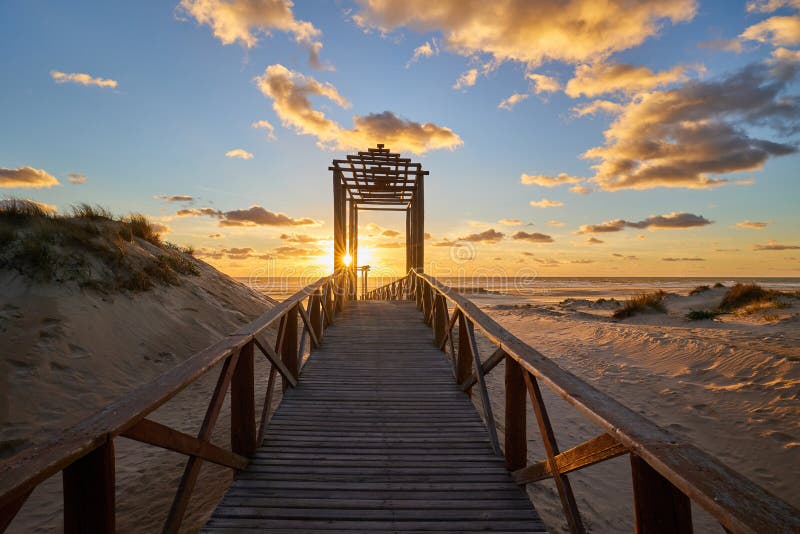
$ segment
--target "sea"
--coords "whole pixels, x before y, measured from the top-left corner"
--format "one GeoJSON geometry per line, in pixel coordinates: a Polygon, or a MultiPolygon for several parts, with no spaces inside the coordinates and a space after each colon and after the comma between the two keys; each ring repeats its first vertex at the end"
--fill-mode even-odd
{"type": "MultiPolygon", "coordinates": [[[[769,289],[792,292],[800,291],[800,278],[776,277],[739,277],[735,278],[713,277],[512,277],[440,277],[441,282],[463,293],[468,297],[474,295],[502,297],[502,301],[545,304],[557,303],[567,299],[586,299],[595,300],[601,298],[623,300],[637,294],[661,290],[669,293],[688,294],[693,288],[706,285],[712,286],[718,282],[730,287],[737,283],[755,283],[769,289]]],[[[283,300],[314,281],[313,279],[296,277],[276,278],[236,278],[241,282],[277,300],[283,300]]],[[[393,278],[373,277],[368,279],[367,288],[371,289],[393,282],[393,278]]]]}

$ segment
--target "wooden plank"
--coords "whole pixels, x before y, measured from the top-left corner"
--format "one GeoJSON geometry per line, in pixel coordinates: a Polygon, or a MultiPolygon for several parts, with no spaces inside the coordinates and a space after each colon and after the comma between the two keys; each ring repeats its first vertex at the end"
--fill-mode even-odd
{"type": "Polygon", "coordinates": [[[631,452],[630,456],[633,484],[635,519],[635,533],[641,534],[692,533],[691,504],[687,496],[635,454],[631,452]]]}
{"type": "Polygon", "coordinates": [[[0,510],[0,533],[5,532],[21,508],[25,503],[30,495],[30,492],[20,496],[20,497],[13,501],[0,510]]]}
{"type": "Polygon", "coordinates": [[[538,423],[549,466],[553,475],[568,525],[571,533],[584,533],[585,529],[582,523],[569,480],[565,474],[559,472],[555,458],[559,453],[557,442],[536,380],[530,373],[524,372],[523,376],[538,423]]]}
{"type": "Polygon", "coordinates": [[[113,441],[109,441],[65,468],[62,475],[64,500],[63,525],[65,534],[110,534],[115,532],[115,457],[113,441]]]}
{"type": "Polygon", "coordinates": [[[231,451],[236,454],[243,456],[250,456],[256,451],[257,430],[255,421],[254,374],[254,343],[252,341],[240,349],[239,357],[232,375],[231,383],[230,410],[231,418],[230,429],[231,451]]]}
{"type": "MultiPolygon", "coordinates": [[[[602,434],[555,456],[556,463],[559,473],[564,474],[619,456],[628,452],[627,448],[609,434],[602,434]]],[[[521,485],[553,477],[549,461],[545,460],[514,471],[513,478],[521,485]]]]}
{"type": "Polygon", "coordinates": [[[262,444],[266,430],[267,425],[270,420],[270,414],[272,398],[274,394],[275,385],[277,376],[277,368],[273,364],[270,368],[267,388],[262,409],[257,439],[257,443],[259,446],[262,444]]]}
{"type": "MultiPolygon", "coordinates": [[[[489,358],[486,359],[482,364],[484,374],[488,374],[492,370],[507,357],[505,352],[502,347],[498,347],[489,358]]],[[[472,375],[465,381],[461,384],[461,388],[463,391],[467,391],[473,387],[478,380],[477,375],[473,372],[472,375]]]]}
{"type": "Polygon", "coordinates": [[[272,348],[266,343],[262,343],[259,338],[254,338],[255,344],[270,362],[276,371],[280,373],[282,378],[286,381],[294,388],[297,384],[297,380],[272,348]]]}
{"type": "Polygon", "coordinates": [[[526,373],[516,361],[505,355],[505,411],[504,415],[505,431],[505,465],[508,470],[513,471],[525,466],[527,462],[526,409],[526,388],[523,373],[526,373]]]}
{"type": "Polygon", "coordinates": [[[147,419],[143,419],[135,426],[125,432],[124,437],[190,456],[197,456],[205,460],[222,466],[240,470],[245,468],[248,462],[246,458],[238,454],[223,449],[207,441],[202,441],[191,435],[175,430],[160,423],[147,419]]]}

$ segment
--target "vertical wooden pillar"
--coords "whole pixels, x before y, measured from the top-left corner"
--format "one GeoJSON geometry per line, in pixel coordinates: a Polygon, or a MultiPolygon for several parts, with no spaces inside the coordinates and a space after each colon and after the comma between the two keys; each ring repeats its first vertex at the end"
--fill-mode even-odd
{"type": "Polygon", "coordinates": [[[256,441],[257,433],[255,418],[254,378],[254,342],[250,341],[241,349],[239,357],[231,379],[231,398],[230,402],[231,416],[231,451],[244,456],[252,456],[255,452],[257,445],[256,441]]]}
{"type": "Polygon", "coordinates": [[[321,314],[322,300],[318,290],[315,291],[311,298],[310,305],[310,322],[318,340],[321,342],[323,335],[322,312],[321,314]]]}
{"type": "Polygon", "coordinates": [[[635,533],[640,534],[692,533],[691,504],[689,498],[636,454],[631,452],[630,456],[633,484],[635,516],[635,533]]]}
{"type": "MultiPolygon", "coordinates": [[[[470,349],[469,334],[467,327],[467,323],[463,313],[459,313],[458,324],[458,348],[456,364],[456,383],[462,384],[472,375],[472,357],[470,349]]],[[[471,390],[467,392],[472,393],[471,390]]]]}
{"type": "MultiPolygon", "coordinates": [[[[351,223],[353,230],[351,250],[352,264],[352,272],[353,286],[351,292],[352,298],[355,300],[358,294],[357,289],[357,283],[358,251],[358,209],[356,203],[351,200],[351,223]]],[[[366,291],[366,272],[363,287],[366,291]]]]}
{"type": "Polygon", "coordinates": [[[509,356],[505,356],[505,365],[505,456],[506,468],[512,471],[526,466],[527,460],[526,413],[526,387],[522,368],[518,362],[509,356]]]}
{"type": "Polygon", "coordinates": [[[65,534],[109,534],[115,532],[115,458],[113,441],[110,440],[64,469],[62,476],[63,482],[64,510],[63,517],[65,534]]]}
{"type": "Polygon", "coordinates": [[[414,197],[414,203],[416,207],[417,214],[414,231],[415,235],[415,241],[414,246],[415,250],[414,259],[414,268],[420,272],[424,272],[424,175],[418,174],[416,180],[416,191],[414,197]]]}
{"type": "Polygon", "coordinates": [[[407,275],[412,267],[411,254],[411,246],[412,242],[411,235],[411,211],[408,207],[405,212],[405,238],[406,260],[406,267],[405,272],[407,275]]]}
{"type": "MultiPolygon", "coordinates": [[[[297,307],[295,305],[286,313],[285,318],[286,323],[285,328],[285,332],[281,349],[281,358],[283,363],[296,379],[299,375],[298,342],[298,331],[297,327],[298,313],[297,307]]],[[[289,385],[288,381],[283,381],[283,389],[284,393],[288,389],[289,385]]]]}
{"type": "Polygon", "coordinates": [[[344,257],[346,249],[345,236],[345,228],[343,200],[344,198],[342,194],[344,189],[339,172],[334,172],[333,177],[333,202],[334,256],[334,271],[344,268],[344,257]]]}

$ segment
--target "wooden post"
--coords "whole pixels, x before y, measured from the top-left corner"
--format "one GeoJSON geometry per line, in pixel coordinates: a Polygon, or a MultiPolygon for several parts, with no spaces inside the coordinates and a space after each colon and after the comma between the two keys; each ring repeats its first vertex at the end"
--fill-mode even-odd
{"type": "Polygon", "coordinates": [[[511,471],[525,467],[527,462],[526,411],[526,388],[524,379],[523,370],[519,363],[510,356],[505,356],[505,458],[506,468],[511,471]]]}
{"type": "Polygon", "coordinates": [[[631,453],[630,458],[633,483],[635,518],[635,533],[640,534],[692,533],[691,504],[689,498],[636,454],[631,453]]]}
{"type": "Polygon", "coordinates": [[[349,230],[348,235],[349,239],[348,246],[348,251],[351,258],[351,262],[349,270],[353,282],[350,288],[349,294],[349,298],[354,301],[357,297],[357,288],[358,284],[357,275],[357,236],[358,232],[357,223],[357,210],[355,202],[352,199],[349,203],[349,230]]]}
{"type": "MultiPolygon", "coordinates": [[[[459,312],[458,321],[458,349],[456,363],[456,383],[462,384],[472,375],[472,356],[470,350],[470,343],[466,320],[463,313],[459,312]]],[[[466,392],[471,396],[471,388],[466,392]]]]}
{"type": "Polygon", "coordinates": [[[417,213],[414,232],[415,236],[414,249],[415,247],[414,262],[414,268],[420,272],[424,272],[424,174],[417,174],[416,181],[416,190],[414,196],[414,203],[417,213]]]}
{"type": "Polygon", "coordinates": [[[405,211],[405,238],[406,260],[406,267],[405,271],[407,275],[412,268],[411,253],[411,220],[410,209],[407,208],[405,211]]]}
{"type": "Polygon", "coordinates": [[[334,241],[334,271],[338,271],[344,268],[344,258],[346,250],[345,235],[344,204],[344,188],[339,172],[333,172],[333,206],[334,210],[333,219],[334,241]]]}
{"type": "Polygon", "coordinates": [[[230,432],[232,452],[244,456],[252,456],[256,450],[257,429],[255,425],[254,371],[254,341],[250,341],[242,347],[231,381],[231,398],[230,402],[231,416],[231,423],[230,432]]]}
{"type": "Polygon", "coordinates": [[[319,294],[319,290],[315,290],[314,294],[311,296],[310,307],[310,322],[318,340],[321,342],[323,334],[323,330],[321,308],[322,304],[321,301],[321,297],[319,294]]]}
{"type": "Polygon", "coordinates": [[[115,532],[115,458],[113,440],[109,441],[73,463],[63,470],[62,478],[63,482],[64,508],[63,518],[65,534],[106,534],[115,532]]]}
{"type": "MultiPolygon", "coordinates": [[[[298,342],[298,332],[297,328],[298,314],[297,306],[294,306],[285,315],[286,326],[285,324],[285,331],[281,348],[281,360],[292,375],[297,379],[299,375],[298,342]]],[[[284,393],[288,389],[289,385],[288,381],[283,380],[283,389],[284,393]]]]}

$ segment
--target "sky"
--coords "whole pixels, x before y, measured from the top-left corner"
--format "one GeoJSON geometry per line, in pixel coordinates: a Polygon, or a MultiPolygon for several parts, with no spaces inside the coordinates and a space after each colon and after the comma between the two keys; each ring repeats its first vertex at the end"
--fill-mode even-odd
{"type": "MultiPolygon", "coordinates": [[[[0,118],[0,196],[31,199],[64,214],[78,203],[99,204],[120,215],[143,213],[156,224],[165,240],[194,248],[196,255],[235,277],[324,273],[332,266],[332,159],[382,143],[428,169],[425,198],[426,270],[436,275],[559,276],[800,276],[800,203],[798,133],[800,126],[800,0],[610,0],[394,1],[187,0],[124,2],[0,1],[0,118]]],[[[400,276],[405,268],[404,219],[401,213],[361,212],[359,261],[380,275],[400,276]]]]}

